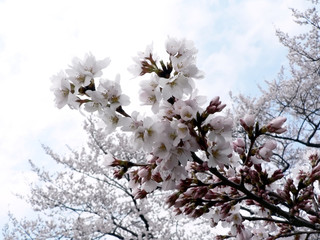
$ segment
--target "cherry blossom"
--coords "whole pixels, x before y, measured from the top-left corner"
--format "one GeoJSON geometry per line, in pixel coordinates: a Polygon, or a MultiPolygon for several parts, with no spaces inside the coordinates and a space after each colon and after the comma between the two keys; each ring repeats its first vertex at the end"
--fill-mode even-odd
{"type": "MultiPolygon", "coordinates": [[[[281,78],[278,83],[269,83],[269,90],[263,90],[262,97],[256,101],[242,96],[233,99],[240,105],[230,114],[222,113],[226,106],[215,96],[207,105],[195,89],[196,80],[204,76],[196,65],[196,49],[191,41],[183,39],[168,38],[165,47],[168,57],[167,61],[159,59],[150,45],[134,59],[135,65],[130,68],[136,78],[143,76],[139,97],[143,105],[150,105],[152,112],[151,116],[146,116],[139,112],[127,113],[124,108],[129,102],[126,96],[122,93],[118,76],[115,81],[103,80],[98,83],[96,78],[101,76],[99,67],[94,71],[84,72],[83,62],[90,61],[91,66],[95,60],[74,60],[72,71],[66,71],[68,80],[71,85],[65,84],[61,107],[68,103],[69,92],[77,96],[79,105],[105,122],[104,131],[109,132],[121,130],[129,133],[137,150],[143,150],[147,157],[138,161],[107,158],[107,165],[115,167],[114,174],[117,179],[129,177],[134,199],[144,199],[156,191],[170,191],[166,202],[175,214],[197,219],[203,217],[210,220],[213,228],[220,223],[229,229],[227,236],[216,236],[221,238],[244,239],[265,239],[289,238],[296,239],[302,236],[316,236],[320,234],[319,195],[317,189],[320,178],[320,162],[317,153],[301,157],[299,144],[312,148],[319,148],[319,128],[318,73],[318,53],[313,51],[313,45],[318,49],[318,23],[319,19],[314,9],[301,14],[293,10],[295,18],[308,20],[297,23],[310,25],[312,29],[309,33],[292,39],[278,32],[281,42],[290,49],[289,55],[291,75],[288,80],[281,78]],[[292,160],[300,159],[308,164],[308,170],[295,170],[300,165],[292,160]],[[286,121],[290,122],[286,128],[282,126],[286,121]],[[305,49],[301,48],[299,40],[305,45],[305,49]],[[310,45],[304,41],[315,43],[310,45]],[[232,118],[240,121],[233,122],[232,118]],[[305,87],[303,81],[307,82],[305,87]]],[[[96,61],[98,66],[102,66],[104,61],[96,61]]]]}
{"type": "Polygon", "coordinates": [[[89,85],[91,80],[94,78],[99,77],[103,74],[101,70],[107,67],[110,63],[110,59],[106,58],[102,60],[97,61],[94,56],[90,53],[89,53],[87,54],[86,54],[83,60],[78,58],[74,58],[72,62],[72,65],[70,65],[70,69],[67,69],[66,71],[76,88],[84,87],[89,85]]]}
{"type": "Polygon", "coordinates": [[[67,75],[63,72],[61,71],[56,75],[51,78],[53,85],[50,89],[54,92],[56,105],[59,108],[61,108],[65,106],[65,105],[69,105],[70,108],[78,108],[79,103],[78,105],[76,102],[77,98],[75,92],[74,86],[69,83],[67,75]]]}

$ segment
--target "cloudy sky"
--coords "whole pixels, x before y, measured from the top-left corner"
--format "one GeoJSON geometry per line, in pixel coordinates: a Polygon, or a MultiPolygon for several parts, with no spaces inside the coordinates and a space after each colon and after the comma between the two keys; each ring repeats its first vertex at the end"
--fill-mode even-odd
{"type": "Polygon", "coordinates": [[[274,33],[277,27],[293,34],[299,30],[292,20],[289,7],[302,9],[306,4],[306,0],[164,0],[160,1],[148,0],[53,0],[0,0],[0,81],[1,85],[0,106],[1,113],[0,122],[0,193],[0,229],[7,220],[7,214],[9,210],[18,216],[24,216],[28,211],[28,207],[12,193],[27,193],[27,184],[35,179],[29,168],[28,159],[32,159],[39,166],[50,166],[50,159],[42,151],[41,144],[48,145],[61,154],[66,151],[65,143],[75,148],[80,147],[86,140],[81,126],[83,119],[78,112],[67,109],[59,110],[54,107],[53,95],[50,91],[50,77],[61,69],[66,68],[74,56],[82,57],[86,52],[91,52],[99,59],[110,57],[112,61],[110,67],[104,71],[107,78],[113,79],[116,73],[120,73],[124,91],[131,97],[131,101],[137,104],[138,81],[130,76],[126,69],[132,62],[132,57],[137,51],[144,50],[146,45],[153,42],[156,51],[162,52],[167,36],[183,37],[194,41],[199,50],[198,67],[206,73],[206,78],[197,82],[201,93],[211,98],[219,94],[228,103],[228,91],[256,94],[257,84],[262,84],[264,80],[272,80],[277,74],[281,65],[286,63],[286,51],[279,43],[274,33]]]}

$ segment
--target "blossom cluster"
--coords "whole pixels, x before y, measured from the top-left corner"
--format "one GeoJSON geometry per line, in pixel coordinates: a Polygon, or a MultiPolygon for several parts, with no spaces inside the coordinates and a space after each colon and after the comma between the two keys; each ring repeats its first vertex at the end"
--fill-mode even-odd
{"type": "Polygon", "coordinates": [[[143,76],[139,97],[143,105],[150,105],[153,113],[150,117],[136,111],[129,114],[122,108],[129,104],[129,99],[121,90],[118,75],[114,81],[102,78],[102,69],[108,66],[110,59],[98,61],[90,53],[82,60],[76,58],[70,68],[60,73],[53,78],[57,107],[68,105],[72,108],[82,108],[91,113],[95,112],[105,123],[108,133],[118,128],[130,133],[136,148],[141,149],[146,153],[146,161],[125,161],[108,154],[105,158],[105,165],[115,167],[115,177],[120,178],[126,174],[130,177],[130,186],[133,190],[135,198],[144,198],[150,193],[158,189],[173,190],[167,200],[168,206],[173,207],[176,214],[183,214],[195,218],[202,216],[210,219],[212,226],[216,226],[220,222],[230,227],[229,235],[239,239],[273,239],[290,231],[291,225],[320,231],[317,227],[312,227],[314,223],[320,223],[319,212],[310,211],[311,199],[307,197],[313,194],[312,185],[319,180],[319,159],[312,163],[312,171],[306,173],[301,170],[297,186],[291,178],[286,179],[281,169],[267,167],[273,157],[273,152],[277,150],[277,143],[271,138],[262,138],[267,134],[282,134],[287,130],[283,126],[287,118],[280,116],[260,126],[253,114],[248,114],[239,120],[248,138],[232,139],[233,123],[231,118],[220,113],[227,106],[221,102],[219,97],[214,97],[207,105],[205,98],[199,95],[195,87],[195,81],[203,77],[203,73],[196,66],[196,49],[191,41],[169,38],[166,43],[167,62],[158,59],[150,45],[134,59],[135,64],[128,69],[137,77],[143,76]],[[260,228],[252,228],[251,221],[256,221],[260,228]],[[262,225],[261,220],[266,220],[268,224],[262,225]],[[262,143],[256,140],[262,139],[262,143]]]}
{"type": "Polygon", "coordinates": [[[84,59],[74,58],[70,67],[64,71],[61,71],[52,77],[52,91],[54,92],[56,105],[59,109],[67,105],[73,109],[79,109],[83,104],[85,110],[89,112],[98,112],[101,119],[103,119],[108,127],[113,130],[124,120],[120,115],[116,114],[116,111],[121,111],[122,106],[126,106],[130,103],[128,95],[122,94],[120,83],[120,75],[116,76],[115,80],[111,80],[104,78],[98,78],[102,76],[102,70],[108,66],[110,62],[109,57],[98,61],[91,53],[86,55],[84,59]]]}

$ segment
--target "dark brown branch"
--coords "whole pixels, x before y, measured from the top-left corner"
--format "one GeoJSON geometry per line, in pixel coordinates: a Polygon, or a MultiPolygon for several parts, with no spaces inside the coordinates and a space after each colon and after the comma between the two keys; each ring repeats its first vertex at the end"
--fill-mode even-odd
{"type": "MultiPolygon", "coordinates": [[[[221,180],[224,184],[233,188],[243,193],[247,196],[248,199],[251,199],[255,201],[265,208],[271,211],[271,213],[275,214],[284,218],[287,219],[289,224],[294,226],[301,227],[306,227],[315,230],[319,230],[320,232],[320,227],[305,220],[299,217],[294,216],[287,212],[281,209],[281,208],[266,201],[262,198],[256,195],[247,189],[242,185],[231,181],[220,173],[217,168],[210,168],[209,171],[221,180]]],[[[193,160],[201,164],[204,162],[194,153],[192,153],[193,160]]]]}
{"type": "Polygon", "coordinates": [[[297,138],[292,138],[283,136],[268,134],[268,133],[265,135],[270,136],[277,139],[287,140],[299,143],[309,147],[320,148],[320,144],[315,143],[305,142],[297,138]]]}
{"type": "Polygon", "coordinates": [[[243,219],[249,221],[262,221],[271,222],[285,224],[291,224],[288,221],[280,220],[272,218],[262,217],[256,217],[242,216],[243,219]]]}

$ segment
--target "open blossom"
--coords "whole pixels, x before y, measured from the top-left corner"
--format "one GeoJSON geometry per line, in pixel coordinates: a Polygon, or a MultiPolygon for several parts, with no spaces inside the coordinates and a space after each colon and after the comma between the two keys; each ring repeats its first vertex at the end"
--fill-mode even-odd
{"type": "Polygon", "coordinates": [[[221,136],[217,135],[215,135],[211,145],[210,144],[207,150],[208,154],[209,152],[208,165],[210,167],[216,167],[217,165],[221,167],[224,165],[229,165],[229,160],[232,156],[232,152],[231,147],[229,142],[225,140],[226,139],[221,136]]]}
{"type": "Polygon", "coordinates": [[[120,75],[117,75],[114,81],[113,81],[106,79],[100,79],[100,83],[97,89],[97,91],[101,92],[101,93],[104,98],[104,99],[108,101],[109,107],[115,109],[120,106],[125,106],[129,105],[130,101],[128,96],[122,93],[120,82],[120,75]]]}
{"type": "Polygon", "coordinates": [[[273,155],[273,152],[272,152],[276,147],[277,146],[276,142],[272,140],[268,140],[262,147],[262,148],[259,149],[258,153],[261,158],[267,161],[269,161],[271,156],[273,155]]]}
{"type": "Polygon", "coordinates": [[[139,97],[142,104],[143,105],[152,105],[152,110],[155,114],[159,112],[159,105],[162,98],[162,96],[159,84],[159,77],[155,74],[151,74],[151,78],[140,82],[140,86],[141,88],[139,93],[139,97]]]}
{"type": "Polygon", "coordinates": [[[193,42],[191,41],[187,41],[186,39],[178,40],[174,38],[169,37],[166,43],[166,49],[170,56],[170,59],[172,63],[173,67],[175,71],[183,74],[184,76],[192,78],[201,78],[203,77],[203,73],[198,69],[195,63],[195,56],[197,52],[197,50],[194,46],[193,42]]]}
{"type": "Polygon", "coordinates": [[[182,119],[186,121],[192,120],[195,116],[195,113],[193,109],[189,106],[184,106],[186,107],[182,108],[181,113],[181,115],[180,113],[182,119]]]}
{"type": "Polygon", "coordinates": [[[110,59],[106,58],[102,60],[97,61],[95,57],[90,53],[86,54],[83,60],[78,58],[74,58],[70,67],[71,68],[66,70],[66,71],[70,78],[70,79],[78,89],[80,86],[84,87],[89,85],[91,80],[102,75],[102,71],[101,70],[107,67],[110,63],[110,59]]]}
{"type": "Polygon", "coordinates": [[[104,107],[106,107],[108,102],[107,101],[103,96],[102,93],[95,91],[87,90],[86,92],[86,96],[87,94],[90,98],[92,100],[86,103],[85,104],[85,110],[89,112],[93,112],[98,111],[101,113],[102,112],[104,107]]]}
{"type": "Polygon", "coordinates": [[[184,95],[189,94],[191,94],[193,89],[194,84],[192,79],[184,76],[181,74],[177,74],[177,75],[173,77],[168,79],[166,78],[160,78],[159,80],[159,84],[162,89],[162,95],[164,100],[166,100],[173,96],[179,99],[181,99],[184,95]]]}
{"type": "Polygon", "coordinates": [[[165,45],[167,53],[168,53],[173,56],[177,55],[182,47],[183,43],[184,42],[175,38],[169,37],[166,42],[165,45]]]}
{"type": "Polygon", "coordinates": [[[220,134],[224,134],[224,133],[231,136],[231,133],[233,122],[231,118],[223,116],[215,116],[209,121],[209,125],[210,125],[212,131],[219,132],[220,134]]]}
{"type": "Polygon", "coordinates": [[[56,105],[59,109],[63,107],[68,104],[71,108],[78,108],[79,104],[79,103],[76,102],[78,98],[76,96],[73,89],[71,84],[68,79],[67,75],[62,71],[61,71],[56,75],[55,75],[51,78],[52,82],[53,85],[52,85],[51,89],[54,93],[55,97],[55,101],[56,105]]]}
{"type": "Polygon", "coordinates": [[[136,147],[141,147],[147,151],[149,151],[152,149],[153,145],[157,138],[159,130],[161,129],[161,124],[157,122],[155,122],[153,118],[149,117],[145,117],[142,121],[141,119],[141,125],[136,128],[133,132],[134,134],[134,138],[136,142],[136,147]]]}
{"type": "Polygon", "coordinates": [[[154,149],[153,154],[158,157],[162,159],[168,159],[171,155],[171,151],[170,151],[172,146],[171,145],[169,140],[167,139],[158,139],[158,140],[154,145],[154,149]]]}
{"type": "Polygon", "coordinates": [[[105,125],[105,128],[106,132],[110,133],[114,131],[117,127],[128,127],[131,122],[129,117],[124,117],[121,115],[116,113],[113,109],[107,108],[105,108],[101,114],[98,116],[104,121],[105,125]]]}
{"type": "Polygon", "coordinates": [[[283,128],[282,126],[287,119],[284,117],[279,116],[279,117],[276,118],[271,121],[267,124],[267,128],[268,132],[272,133],[276,133],[280,134],[286,131],[286,128],[283,128]]]}

